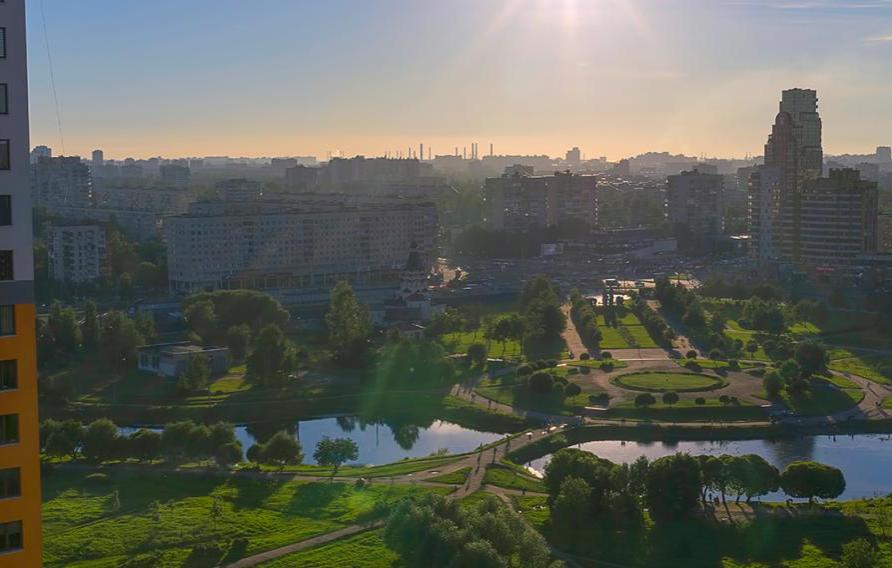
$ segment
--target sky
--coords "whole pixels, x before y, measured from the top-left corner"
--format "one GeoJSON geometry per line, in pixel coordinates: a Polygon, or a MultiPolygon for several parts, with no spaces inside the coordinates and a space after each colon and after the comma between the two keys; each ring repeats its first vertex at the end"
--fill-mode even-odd
{"type": "Polygon", "coordinates": [[[109,158],[202,156],[381,155],[424,146],[444,155],[477,142],[483,155],[493,143],[496,154],[532,153],[556,156],[578,145],[588,158],[605,156],[613,160],[647,151],[730,157],[760,155],[784,87],[818,89],[826,153],[865,153],[892,142],[892,0],[154,0],[27,0],[32,144],[47,144],[57,153],[86,155],[100,147],[109,158]]]}

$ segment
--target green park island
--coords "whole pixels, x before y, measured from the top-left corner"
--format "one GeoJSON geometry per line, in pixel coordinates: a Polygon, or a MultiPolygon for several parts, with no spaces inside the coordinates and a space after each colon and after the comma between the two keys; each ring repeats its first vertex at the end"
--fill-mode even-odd
{"type": "Polygon", "coordinates": [[[659,278],[650,289],[623,290],[598,302],[539,277],[528,280],[519,297],[498,302],[449,306],[417,336],[375,332],[369,314],[345,281],[333,287],[322,330],[306,329],[272,297],[254,291],[219,291],[193,295],[183,302],[186,331],[157,332],[150,319],[110,311],[101,315],[91,302],[81,314],[54,303],[39,330],[45,565],[49,567],[278,566],[597,566],[852,567],[892,565],[892,497],[838,501],[846,487],[845,471],[819,462],[797,461],[780,470],[758,455],[672,455],[617,464],[578,448],[584,443],[603,440],[657,442],[777,439],[892,431],[892,349],[888,315],[839,309],[808,300],[792,301],[768,284],[707,281],[698,288],[659,278]],[[440,421],[494,436],[459,453],[444,449],[388,463],[360,463],[361,446],[348,434],[357,424],[387,426],[401,446],[410,449],[421,431],[440,421]],[[197,355],[188,358],[177,380],[138,370],[143,346],[175,342],[227,348],[231,359],[219,370],[197,355]],[[344,431],[305,447],[294,424],[322,417],[337,417],[344,431]],[[245,448],[236,425],[250,433],[253,443],[245,448]],[[548,463],[535,472],[526,465],[546,457],[548,463]]]}

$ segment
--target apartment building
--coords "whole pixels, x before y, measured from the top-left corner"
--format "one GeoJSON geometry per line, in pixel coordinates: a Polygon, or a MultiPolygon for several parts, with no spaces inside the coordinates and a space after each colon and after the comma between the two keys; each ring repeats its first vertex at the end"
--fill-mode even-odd
{"type": "Polygon", "coordinates": [[[550,176],[535,176],[525,175],[516,170],[500,177],[485,179],[485,194],[488,225],[493,229],[511,232],[522,232],[557,225],[565,225],[577,222],[593,227],[597,224],[597,182],[594,176],[572,174],[568,172],[558,172],[550,176]]]}
{"type": "Polygon", "coordinates": [[[272,290],[327,287],[342,278],[360,285],[398,280],[413,241],[417,242],[419,254],[428,268],[435,258],[434,243],[438,225],[436,209],[433,203],[412,202],[394,199],[357,199],[351,196],[301,194],[296,199],[277,201],[236,202],[219,201],[192,203],[188,213],[167,218],[164,227],[168,250],[168,274],[171,291],[186,293],[223,288],[244,288],[272,290]]]}
{"type": "Polygon", "coordinates": [[[815,274],[828,277],[835,274],[850,275],[857,273],[861,262],[860,255],[876,253],[878,249],[878,191],[876,182],[861,179],[859,172],[854,169],[839,169],[829,171],[829,177],[816,179],[805,186],[801,196],[799,230],[800,263],[802,268],[815,274]]]}
{"type": "Polygon", "coordinates": [[[191,177],[191,171],[188,166],[180,164],[167,164],[160,166],[160,175],[162,182],[170,185],[177,189],[186,189],[189,185],[191,177]]]}
{"type": "Polygon", "coordinates": [[[105,227],[98,225],[74,225],[70,226],[55,226],[50,228],[47,241],[47,248],[50,277],[55,280],[73,283],[83,283],[94,282],[108,275],[109,271],[105,227]]]}
{"type": "Polygon", "coordinates": [[[184,213],[188,209],[188,204],[192,199],[189,193],[183,190],[166,188],[124,187],[112,187],[98,186],[93,188],[93,197],[94,207],[98,209],[108,209],[126,211],[142,211],[156,213],[160,215],[184,213]]]}
{"type": "Polygon", "coordinates": [[[89,167],[83,162],[79,156],[67,156],[51,157],[41,156],[31,167],[31,181],[34,205],[44,207],[51,213],[57,213],[61,207],[87,207],[92,206],[92,179],[89,167]]]}
{"type": "Polygon", "coordinates": [[[41,497],[37,397],[35,327],[36,317],[33,292],[32,211],[29,179],[30,173],[25,7],[25,0],[8,0],[0,3],[0,143],[0,566],[40,567],[42,563],[41,544],[41,497]]]}
{"type": "Polygon", "coordinates": [[[262,185],[259,181],[250,180],[241,178],[220,181],[215,186],[216,193],[218,198],[227,201],[239,202],[254,201],[258,200],[263,196],[262,185]]]}
{"type": "Polygon", "coordinates": [[[723,176],[713,173],[702,173],[698,169],[676,175],[668,176],[666,195],[667,214],[678,242],[678,247],[682,252],[693,253],[706,253],[714,250],[724,229],[723,212],[723,176]]]}

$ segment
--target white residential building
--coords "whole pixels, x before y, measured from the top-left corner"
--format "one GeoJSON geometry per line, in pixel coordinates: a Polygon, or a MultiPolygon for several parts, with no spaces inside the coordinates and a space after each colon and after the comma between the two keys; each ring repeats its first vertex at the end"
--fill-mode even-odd
{"type": "Polygon", "coordinates": [[[74,283],[94,282],[108,274],[108,255],[106,243],[106,229],[99,225],[51,226],[48,237],[47,248],[49,263],[49,272],[52,279],[74,283]]]}

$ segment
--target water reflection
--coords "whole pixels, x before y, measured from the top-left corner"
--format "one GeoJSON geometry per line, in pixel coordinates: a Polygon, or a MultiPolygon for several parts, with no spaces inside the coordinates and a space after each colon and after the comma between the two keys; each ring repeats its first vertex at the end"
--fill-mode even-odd
{"type": "MultiPolygon", "coordinates": [[[[669,442],[597,441],[580,444],[580,448],[617,463],[630,463],[640,456],[644,456],[651,460],[679,452],[684,452],[694,455],[714,455],[729,454],[733,455],[758,454],[780,469],[795,461],[814,460],[842,469],[846,475],[847,487],[841,499],[862,498],[889,494],[892,490],[892,440],[886,435],[831,436],[812,436],[774,440],[669,442]]],[[[551,457],[547,456],[529,464],[532,469],[541,473],[551,457]]],[[[782,495],[771,495],[767,498],[782,498],[782,495]]]]}

